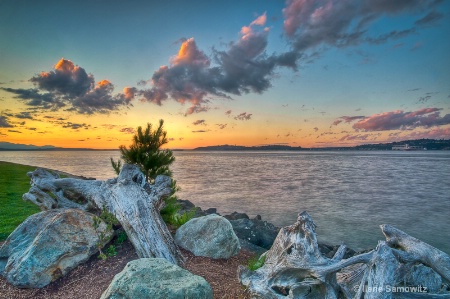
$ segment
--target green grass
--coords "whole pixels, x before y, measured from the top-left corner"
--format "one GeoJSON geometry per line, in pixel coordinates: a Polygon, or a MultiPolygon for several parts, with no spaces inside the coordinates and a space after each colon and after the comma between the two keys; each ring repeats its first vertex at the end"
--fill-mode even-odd
{"type": "Polygon", "coordinates": [[[254,271],[258,269],[264,265],[266,259],[266,255],[265,254],[259,257],[257,256],[252,257],[248,262],[248,268],[252,271],[254,271]]]}
{"type": "Polygon", "coordinates": [[[35,170],[37,167],[28,166],[0,161],[0,241],[5,240],[11,232],[29,216],[40,211],[40,210],[37,206],[30,202],[26,202],[22,200],[22,195],[30,190],[30,180],[25,173],[35,170]]]}

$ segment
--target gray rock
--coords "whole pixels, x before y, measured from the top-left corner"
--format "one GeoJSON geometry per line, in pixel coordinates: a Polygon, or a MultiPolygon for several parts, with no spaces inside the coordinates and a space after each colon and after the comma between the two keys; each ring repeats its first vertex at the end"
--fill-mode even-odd
{"type": "Polygon", "coordinates": [[[234,220],[230,220],[230,224],[231,223],[235,232],[238,237],[247,241],[253,244],[266,249],[270,249],[278,233],[278,229],[272,224],[268,222],[254,219],[252,220],[244,218],[242,219],[234,220]]]}
{"type": "Polygon", "coordinates": [[[187,200],[179,200],[181,199],[177,200],[177,204],[181,207],[180,208],[177,213],[177,214],[182,215],[185,213],[191,213],[192,210],[195,210],[194,218],[205,216],[206,214],[200,207],[196,207],[191,201],[187,200]]]}
{"type": "Polygon", "coordinates": [[[95,230],[93,224],[94,215],[77,209],[55,209],[35,214],[29,217],[15,229],[0,248],[0,274],[4,276],[9,283],[21,288],[41,288],[64,275],[98,251],[97,246],[100,234],[104,234],[103,244],[109,241],[112,236],[112,231],[107,230],[105,222],[101,221],[99,227],[95,230]]]}
{"type": "MultiPolygon", "coordinates": [[[[325,256],[329,258],[333,258],[334,254],[336,253],[340,246],[341,245],[331,245],[324,243],[318,243],[318,247],[321,253],[325,256]]],[[[356,253],[353,249],[346,247],[343,259],[347,259],[355,255],[356,253]]]]}
{"type": "Polygon", "coordinates": [[[257,220],[262,220],[262,216],[258,214],[252,219],[257,220]]]}
{"type": "Polygon", "coordinates": [[[229,220],[247,219],[249,219],[249,216],[245,213],[240,213],[235,211],[235,212],[232,213],[228,215],[224,215],[225,218],[229,220]]]}
{"type": "Polygon", "coordinates": [[[217,259],[222,258],[227,259],[237,254],[240,249],[239,241],[229,221],[223,217],[213,214],[206,216],[192,219],[180,227],[177,231],[175,237],[175,242],[180,246],[192,252],[197,256],[203,256],[217,259]]]}
{"type": "Polygon", "coordinates": [[[249,242],[246,240],[239,238],[241,249],[244,249],[255,253],[259,255],[260,255],[266,252],[268,250],[266,249],[261,247],[253,244],[249,242]]]}
{"type": "Polygon", "coordinates": [[[217,213],[217,208],[209,208],[204,211],[207,215],[210,214],[216,214],[220,215],[221,214],[217,213]]]}
{"type": "Polygon", "coordinates": [[[205,279],[179,267],[170,263],[166,260],[161,258],[144,258],[129,262],[121,272],[116,275],[107,289],[102,295],[100,299],[121,299],[125,298],[142,299],[147,298],[160,299],[209,298],[213,298],[212,288],[205,279]]]}

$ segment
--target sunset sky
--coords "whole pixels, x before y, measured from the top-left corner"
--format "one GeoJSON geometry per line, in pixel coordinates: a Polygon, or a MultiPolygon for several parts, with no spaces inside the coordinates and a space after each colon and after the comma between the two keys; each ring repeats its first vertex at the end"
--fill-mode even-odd
{"type": "Polygon", "coordinates": [[[41,1],[2,0],[0,4],[0,141],[26,144],[92,148],[117,148],[120,144],[129,145],[135,128],[164,119],[170,141],[169,148],[193,148],[199,146],[226,144],[247,145],[280,144],[307,147],[342,146],[424,138],[450,139],[450,1],[428,0],[383,0],[197,1],[119,1],[115,0],[41,1]]]}

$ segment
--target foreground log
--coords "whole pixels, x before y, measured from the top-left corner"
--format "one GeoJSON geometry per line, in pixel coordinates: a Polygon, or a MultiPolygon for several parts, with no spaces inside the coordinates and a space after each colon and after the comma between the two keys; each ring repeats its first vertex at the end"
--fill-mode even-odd
{"type": "Polygon", "coordinates": [[[435,291],[440,289],[442,281],[440,277],[448,281],[450,261],[448,255],[390,226],[381,226],[387,238],[387,242],[381,240],[377,247],[372,251],[344,259],[345,246],[341,245],[332,259],[323,256],[319,250],[315,230],[315,224],[308,213],[304,212],[299,215],[296,224],[281,229],[271,249],[265,253],[266,260],[264,265],[255,271],[251,271],[242,266],[238,270],[238,275],[241,283],[247,286],[253,298],[325,298],[329,299],[346,298],[368,299],[391,298],[450,298],[449,293],[431,294],[425,292],[432,286],[435,291]],[[418,277],[420,280],[415,279],[413,283],[419,283],[422,289],[407,289],[417,292],[407,297],[400,287],[413,277],[418,277]],[[424,263],[427,267],[416,267],[418,262],[424,263]],[[419,275],[413,275],[420,271],[419,275]]]}
{"type": "Polygon", "coordinates": [[[40,206],[42,210],[61,208],[76,208],[92,212],[104,209],[113,214],[122,225],[140,258],[158,257],[167,259],[171,263],[177,264],[183,262],[183,258],[159,212],[159,208],[164,198],[171,193],[171,178],[164,176],[158,176],[153,185],[148,184],[142,172],[135,165],[124,165],[118,177],[107,181],[85,180],[69,178],[60,179],[58,175],[39,168],[27,174],[31,179],[31,187],[28,193],[23,195],[23,200],[28,200],[40,206]]]}

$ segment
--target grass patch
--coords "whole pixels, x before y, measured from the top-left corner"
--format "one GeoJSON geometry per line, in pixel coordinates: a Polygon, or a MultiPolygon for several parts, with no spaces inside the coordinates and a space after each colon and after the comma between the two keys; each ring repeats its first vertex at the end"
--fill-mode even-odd
{"type": "Polygon", "coordinates": [[[28,166],[0,161],[0,237],[0,241],[5,240],[11,232],[29,216],[40,211],[38,207],[32,203],[22,200],[22,195],[30,190],[30,180],[27,176],[26,173],[30,171],[34,171],[37,167],[28,166]]]}
{"type": "Polygon", "coordinates": [[[266,255],[264,253],[263,255],[259,257],[257,256],[252,257],[248,262],[248,268],[252,271],[254,271],[260,268],[264,265],[266,259],[266,255]]]}

